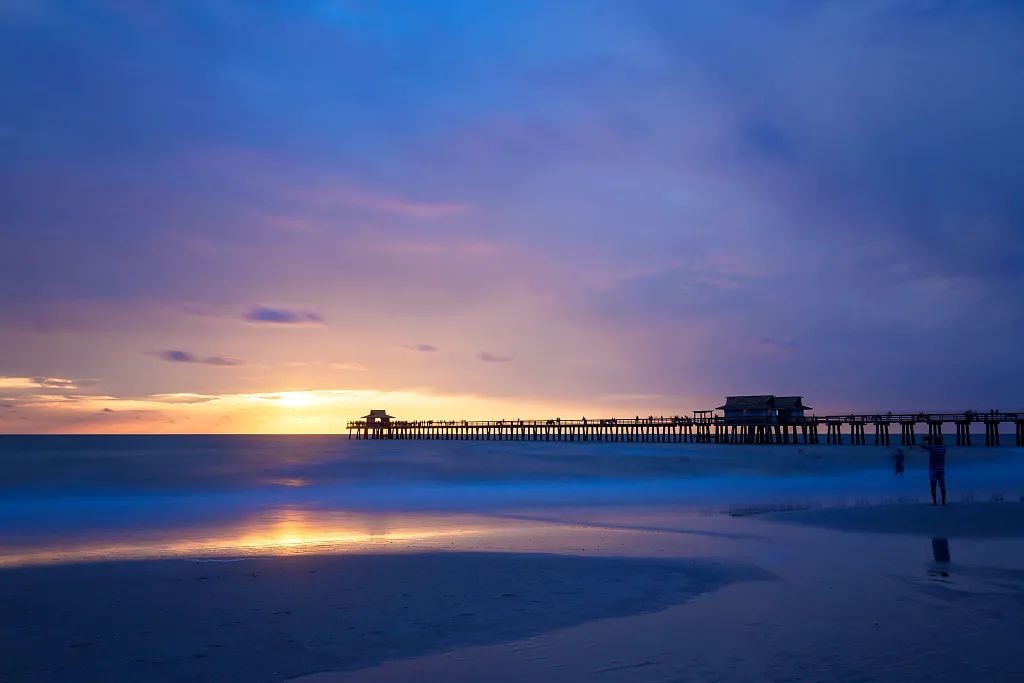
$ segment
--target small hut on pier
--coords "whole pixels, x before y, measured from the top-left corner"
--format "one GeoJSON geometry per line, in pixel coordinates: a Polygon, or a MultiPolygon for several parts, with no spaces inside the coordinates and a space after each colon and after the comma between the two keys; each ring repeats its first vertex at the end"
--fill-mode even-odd
{"type": "Polygon", "coordinates": [[[369,414],[363,417],[362,419],[366,420],[366,426],[369,428],[389,428],[394,417],[387,414],[386,410],[371,410],[369,414]]]}
{"type": "Polygon", "coordinates": [[[803,404],[801,396],[793,396],[777,397],[773,395],[752,395],[748,396],[728,396],[725,405],[716,408],[723,411],[726,423],[733,424],[792,424],[802,422],[805,412],[811,408],[803,404]]]}
{"type": "Polygon", "coordinates": [[[774,422],[777,414],[775,406],[775,397],[771,395],[751,395],[749,396],[728,396],[725,404],[715,409],[724,411],[724,418],[727,423],[733,424],[756,423],[760,424],[774,422]]]}
{"type": "Polygon", "coordinates": [[[776,396],[775,399],[775,406],[777,413],[777,422],[780,424],[798,424],[804,422],[805,411],[812,408],[803,404],[801,396],[776,396]]]}

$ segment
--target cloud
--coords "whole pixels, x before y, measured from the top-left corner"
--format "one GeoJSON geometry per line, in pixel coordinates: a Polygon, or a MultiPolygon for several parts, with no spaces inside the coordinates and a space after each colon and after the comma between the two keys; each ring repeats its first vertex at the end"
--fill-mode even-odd
{"type": "Polygon", "coordinates": [[[321,368],[325,367],[331,370],[350,371],[366,371],[367,367],[359,363],[353,362],[331,361],[333,362],[315,361],[290,361],[283,363],[283,367],[294,368],[321,368]]]}
{"type": "Polygon", "coordinates": [[[357,371],[367,371],[366,367],[358,363],[344,362],[333,362],[328,365],[332,370],[357,371]]]}
{"type": "MultiPolygon", "coordinates": [[[[334,178],[328,177],[308,180],[286,190],[292,201],[302,206],[328,212],[339,207],[405,218],[422,219],[434,219],[461,215],[469,212],[472,208],[467,204],[455,201],[421,200],[399,195],[392,192],[385,193],[350,187],[334,178]]],[[[297,220],[292,214],[270,215],[285,229],[308,229],[308,225],[301,217],[297,220]]]]}
{"type": "Polygon", "coordinates": [[[40,388],[55,389],[72,389],[77,388],[76,381],[71,379],[39,376],[41,377],[0,377],[0,390],[7,389],[36,389],[40,388]]]}
{"type": "Polygon", "coordinates": [[[71,389],[77,386],[73,380],[64,378],[44,377],[33,377],[32,381],[36,383],[39,387],[48,388],[71,389]]]}
{"type": "Polygon", "coordinates": [[[287,325],[319,325],[325,322],[322,316],[314,312],[256,306],[243,317],[248,322],[287,325]]]}
{"type": "Polygon", "coordinates": [[[178,362],[189,363],[198,362],[198,358],[192,354],[184,351],[176,350],[166,350],[161,352],[152,352],[153,355],[169,362],[178,362]]]}
{"type": "Polygon", "coordinates": [[[762,337],[753,344],[753,348],[762,350],[786,352],[796,351],[800,346],[799,342],[789,338],[783,339],[779,339],[768,337],[762,337]]]}
{"type": "Polygon", "coordinates": [[[423,343],[418,343],[420,344],[407,345],[402,348],[404,348],[421,352],[434,352],[439,350],[439,347],[435,346],[431,344],[423,343]]]}
{"type": "Polygon", "coordinates": [[[214,366],[236,366],[244,364],[242,360],[230,357],[218,356],[201,357],[189,352],[180,350],[165,350],[148,353],[151,355],[167,362],[203,364],[214,366]]]}
{"type": "Polygon", "coordinates": [[[391,197],[367,194],[343,192],[336,196],[341,203],[354,207],[415,218],[428,219],[462,214],[469,211],[469,206],[453,202],[419,202],[397,197],[391,197]]]}
{"type": "Polygon", "coordinates": [[[235,366],[243,364],[242,360],[236,358],[217,356],[203,358],[200,362],[208,365],[221,366],[235,366]]]}
{"type": "Polygon", "coordinates": [[[0,377],[0,389],[33,389],[38,388],[38,384],[33,381],[32,378],[22,377],[0,377]]]}
{"type": "Polygon", "coordinates": [[[478,357],[481,361],[485,362],[500,363],[511,361],[511,357],[505,356],[501,356],[497,355],[487,352],[481,352],[478,357]]]}
{"type": "Polygon", "coordinates": [[[152,395],[146,398],[149,400],[161,403],[182,404],[186,404],[205,403],[217,400],[219,397],[215,395],[209,395],[194,393],[183,392],[181,393],[165,393],[152,395]]]}

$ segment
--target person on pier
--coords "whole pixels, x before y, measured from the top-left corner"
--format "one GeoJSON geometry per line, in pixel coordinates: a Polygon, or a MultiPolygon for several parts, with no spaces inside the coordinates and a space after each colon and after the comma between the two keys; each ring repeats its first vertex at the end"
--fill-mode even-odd
{"type": "Polygon", "coordinates": [[[928,453],[929,459],[928,469],[930,490],[933,506],[938,504],[936,497],[936,486],[938,485],[941,491],[942,505],[946,505],[947,493],[945,479],[946,450],[941,437],[926,437],[922,448],[928,453]]]}

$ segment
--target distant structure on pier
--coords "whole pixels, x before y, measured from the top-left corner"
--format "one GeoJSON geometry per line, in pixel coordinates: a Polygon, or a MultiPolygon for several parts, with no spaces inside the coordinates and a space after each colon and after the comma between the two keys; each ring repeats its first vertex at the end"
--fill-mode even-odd
{"type": "Polygon", "coordinates": [[[375,409],[370,411],[370,413],[362,418],[367,421],[367,424],[372,427],[376,426],[383,427],[390,426],[390,421],[395,418],[387,413],[386,410],[379,410],[375,409]]]}
{"type": "Polygon", "coordinates": [[[816,416],[806,414],[812,407],[804,405],[802,396],[778,396],[770,395],[728,396],[725,403],[714,410],[694,410],[691,415],[623,418],[574,418],[471,420],[399,420],[382,410],[372,410],[360,420],[347,423],[350,439],[405,439],[644,442],[766,444],[821,444],[819,427],[824,429],[824,444],[867,444],[866,428],[874,426],[874,445],[891,444],[890,428],[899,425],[901,446],[916,445],[918,424],[926,426],[929,438],[942,438],[944,425],[955,426],[956,446],[972,445],[972,425],[984,425],[985,446],[1000,446],[1000,424],[1012,424],[1015,430],[1014,444],[1024,448],[1024,411],[896,412],[816,416]]]}
{"type": "Polygon", "coordinates": [[[391,421],[395,419],[394,416],[389,415],[386,410],[373,409],[368,415],[363,416],[364,428],[368,438],[390,438],[385,435],[391,434],[392,429],[391,421]]]}
{"type": "Polygon", "coordinates": [[[766,423],[771,424],[795,424],[803,420],[806,411],[812,408],[803,404],[801,396],[791,396],[777,397],[773,395],[753,395],[751,396],[728,396],[725,404],[715,409],[724,411],[724,419],[727,423],[734,424],[766,423]]]}

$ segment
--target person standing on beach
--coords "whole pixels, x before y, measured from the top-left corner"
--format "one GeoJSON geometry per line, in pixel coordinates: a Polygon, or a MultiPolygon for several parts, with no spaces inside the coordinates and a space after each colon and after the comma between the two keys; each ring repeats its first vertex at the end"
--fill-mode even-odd
{"type": "Polygon", "coordinates": [[[941,493],[942,505],[946,505],[947,493],[945,479],[946,448],[942,443],[941,437],[926,437],[922,448],[928,453],[929,459],[928,469],[930,490],[933,506],[937,505],[936,494],[936,485],[940,487],[941,493]]]}
{"type": "Polygon", "coordinates": [[[892,455],[894,466],[894,474],[897,476],[903,476],[905,468],[905,455],[902,448],[896,448],[892,455]]]}

